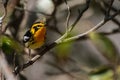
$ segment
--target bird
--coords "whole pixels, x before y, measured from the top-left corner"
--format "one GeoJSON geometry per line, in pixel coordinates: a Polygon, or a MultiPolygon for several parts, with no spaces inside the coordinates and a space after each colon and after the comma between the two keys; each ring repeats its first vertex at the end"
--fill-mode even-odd
{"type": "Polygon", "coordinates": [[[43,46],[45,42],[46,32],[46,26],[45,22],[35,22],[29,30],[27,31],[26,32],[23,37],[23,42],[25,46],[26,47],[30,49],[35,49],[39,48],[43,46]]]}

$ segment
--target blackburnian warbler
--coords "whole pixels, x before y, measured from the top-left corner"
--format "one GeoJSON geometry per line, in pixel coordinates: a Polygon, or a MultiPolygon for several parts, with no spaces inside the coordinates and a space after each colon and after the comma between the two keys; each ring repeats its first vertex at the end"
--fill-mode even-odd
{"type": "Polygon", "coordinates": [[[37,22],[35,23],[34,23],[30,29],[31,30],[28,30],[25,34],[23,38],[23,41],[26,47],[31,49],[35,49],[39,48],[43,45],[45,41],[46,31],[45,23],[43,22],[37,22]]]}

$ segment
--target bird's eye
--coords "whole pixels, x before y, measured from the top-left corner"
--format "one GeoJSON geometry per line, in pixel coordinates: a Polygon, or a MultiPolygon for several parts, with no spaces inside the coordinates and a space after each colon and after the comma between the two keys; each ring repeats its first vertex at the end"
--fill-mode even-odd
{"type": "Polygon", "coordinates": [[[39,24],[38,26],[33,27],[36,32],[40,27],[39,24]]]}

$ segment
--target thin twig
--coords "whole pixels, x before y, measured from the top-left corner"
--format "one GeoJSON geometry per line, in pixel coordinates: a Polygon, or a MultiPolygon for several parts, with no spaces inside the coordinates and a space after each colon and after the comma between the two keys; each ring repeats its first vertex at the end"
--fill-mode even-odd
{"type": "Polygon", "coordinates": [[[86,5],[84,9],[82,11],[78,10],[79,15],[78,16],[74,23],[71,25],[73,27],[72,30],[74,27],[76,25],[83,15],[84,12],[89,8],[91,0],[86,0],[86,5]]]}
{"type": "Polygon", "coordinates": [[[120,33],[120,30],[119,29],[115,29],[110,32],[101,32],[100,34],[106,35],[110,35],[120,33]]]}
{"type": "Polygon", "coordinates": [[[109,20],[113,19],[115,17],[119,14],[120,14],[120,10],[118,10],[118,11],[109,17],[109,20]]]}
{"type": "Polygon", "coordinates": [[[107,10],[105,15],[107,19],[110,15],[110,13],[114,0],[111,0],[109,5],[108,10],[107,10]]]}
{"type": "Polygon", "coordinates": [[[120,28],[120,24],[119,20],[118,20],[114,18],[114,19],[111,20],[114,22],[117,26],[118,24],[119,30],[120,28]]]}
{"type": "Polygon", "coordinates": [[[64,35],[54,42],[59,43],[60,41],[61,43],[63,39],[67,37],[69,33],[70,33],[73,26],[69,26],[71,27],[68,29],[69,25],[69,21],[71,12],[70,8],[66,0],[64,0],[66,4],[68,9],[68,13],[66,21],[66,31],[64,35]]]}
{"type": "Polygon", "coordinates": [[[68,1],[64,0],[65,3],[67,7],[68,13],[66,21],[66,27],[67,29],[65,30],[68,30],[69,23],[70,17],[71,12],[70,7],[67,2],[68,1]]]}

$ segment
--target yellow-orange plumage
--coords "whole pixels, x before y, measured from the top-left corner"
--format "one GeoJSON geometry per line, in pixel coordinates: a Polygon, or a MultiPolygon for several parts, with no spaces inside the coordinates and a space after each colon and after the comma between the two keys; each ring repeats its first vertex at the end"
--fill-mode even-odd
{"type": "Polygon", "coordinates": [[[24,36],[27,37],[27,35],[30,35],[30,39],[27,41],[25,41],[25,46],[31,49],[33,49],[40,48],[44,43],[45,42],[46,30],[45,24],[41,22],[40,22],[33,24],[33,25],[29,31],[29,34],[28,34],[24,36]]]}

